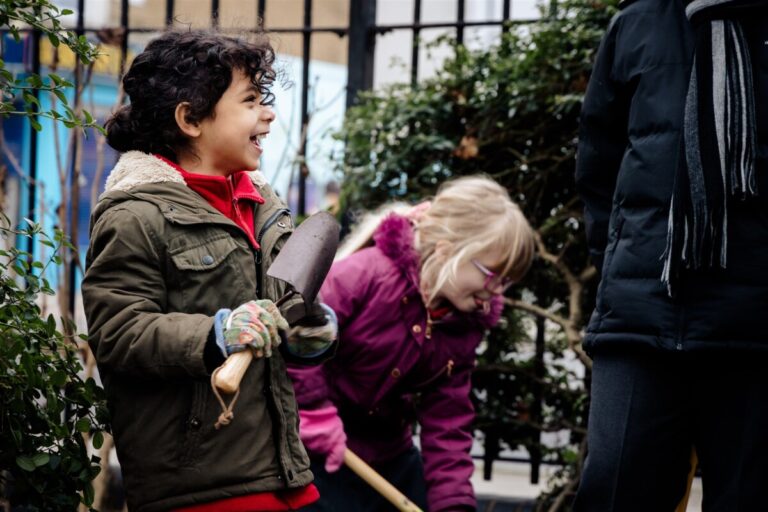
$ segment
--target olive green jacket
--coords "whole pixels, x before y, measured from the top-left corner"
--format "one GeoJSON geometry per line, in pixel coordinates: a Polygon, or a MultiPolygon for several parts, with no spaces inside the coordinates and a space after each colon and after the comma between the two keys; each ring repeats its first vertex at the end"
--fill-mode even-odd
{"type": "Polygon", "coordinates": [[[266,277],[265,271],[293,229],[289,212],[257,171],[250,176],[266,202],[257,208],[255,224],[262,251],[253,251],[243,230],[187,187],[179,172],[155,157],[134,151],[123,154],[110,176],[91,218],[91,241],[82,288],[90,342],[108,398],[118,457],[123,472],[129,508],[139,512],[153,512],[253,493],[303,487],[312,481],[308,457],[298,437],[298,416],[293,390],[279,350],[269,359],[256,359],[244,376],[232,423],[217,430],[213,428],[221,409],[211,389],[210,374],[204,359],[205,347],[214,322],[213,315],[221,308],[233,308],[256,297],[275,300],[283,294],[282,282],[266,277]],[[257,293],[259,275],[265,278],[257,293]]]}

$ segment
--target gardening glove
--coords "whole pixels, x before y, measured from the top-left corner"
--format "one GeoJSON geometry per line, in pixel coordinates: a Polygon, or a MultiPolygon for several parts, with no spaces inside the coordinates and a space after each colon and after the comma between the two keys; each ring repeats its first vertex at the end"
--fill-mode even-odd
{"type": "Polygon", "coordinates": [[[292,355],[309,358],[315,357],[323,354],[333,343],[336,339],[338,334],[338,321],[335,312],[325,304],[318,304],[321,315],[325,321],[320,325],[297,325],[293,327],[288,331],[287,340],[287,348],[292,355]]]}
{"type": "Polygon", "coordinates": [[[343,464],[347,438],[342,423],[335,406],[331,405],[319,409],[309,410],[299,409],[300,425],[299,432],[300,438],[309,452],[326,457],[325,470],[330,473],[336,472],[343,464]]]}
{"type": "Polygon", "coordinates": [[[220,310],[216,313],[214,327],[216,334],[216,342],[225,357],[248,348],[253,347],[255,357],[271,357],[274,348],[281,344],[280,330],[287,331],[289,327],[287,323],[280,313],[276,305],[271,300],[255,300],[243,304],[232,311],[225,309],[220,310]]]}

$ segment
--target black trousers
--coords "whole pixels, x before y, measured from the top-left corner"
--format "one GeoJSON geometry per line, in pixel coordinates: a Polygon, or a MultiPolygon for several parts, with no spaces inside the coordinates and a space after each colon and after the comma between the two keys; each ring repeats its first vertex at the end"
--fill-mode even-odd
{"type": "Polygon", "coordinates": [[[588,454],[574,506],[576,512],[672,512],[685,493],[692,446],[697,450],[702,476],[704,512],[768,511],[768,355],[761,353],[717,353],[699,354],[644,352],[615,352],[595,355],[593,362],[592,399],[588,428],[588,454]]]}
{"type": "MultiPolygon", "coordinates": [[[[347,467],[343,465],[337,472],[331,473],[326,472],[323,466],[324,462],[312,460],[311,469],[315,477],[315,483],[320,493],[320,501],[303,508],[301,512],[396,512],[397,508],[392,505],[375,490],[347,467]]],[[[426,486],[423,473],[423,467],[420,454],[415,447],[383,464],[374,466],[375,470],[423,510],[427,511],[426,500],[426,486]]]]}

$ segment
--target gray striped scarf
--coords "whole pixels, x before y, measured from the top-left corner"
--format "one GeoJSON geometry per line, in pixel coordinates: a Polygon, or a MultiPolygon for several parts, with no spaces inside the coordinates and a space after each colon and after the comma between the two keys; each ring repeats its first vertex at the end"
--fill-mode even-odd
{"type": "Polygon", "coordinates": [[[743,30],[735,15],[748,8],[766,5],[766,0],[695,0],[688,3],[685,12],[695,31],[695,51],[686,99],[680,153],[670,207],[666,247],[662,257],[664,264],[661,279],[666,286],[670,297],[674,296],[681,269],[726,268],[728,219],[727,204],[730,197],[747,198],[757,196],[755,173],[756,131],[754,89],[750,53],[743,30]]]}

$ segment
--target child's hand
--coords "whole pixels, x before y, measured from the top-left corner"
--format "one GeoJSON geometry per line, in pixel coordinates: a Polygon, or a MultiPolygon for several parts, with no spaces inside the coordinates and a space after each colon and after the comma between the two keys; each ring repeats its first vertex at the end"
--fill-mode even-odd
{"type": "Polygon", "coordinates": [[[347,439],[342,422],[335,406],[331,405],[319,409],[309,410],[299,409],[300,423],[299,432],[300,438],[309,452],[315,454],[326,456],[325,469],[330,473],[337,471],[343,465],[347,439]]]}
{"type": "Polygon", "coordinates": [[[225,319],[221,319],[221,315],[217,313],[217,322],[221,320],[221,330],[217,329],[217,344],[227,356],[235,352],[244,350],[250,346],[254,348],[254,356],[259,357],[270,357],[274,348],[280,344],[281,340],[278,330],[288,331],[289,326],[273,302],[269,300],[248,301],[240,306],[227,315],[225,319]]]}
{"type": "Polygon", "coordinates": [[[336,340],[338,332],[338,321],[334,311],[327,305],[320,303],[319,306],[321,308],[326,320],[324,324],[317,326],[304,326],[298,325],[290,329],[287,337],[288,349],[292,354],[302,357],[313,357],[322,354],[336,340]]]}

